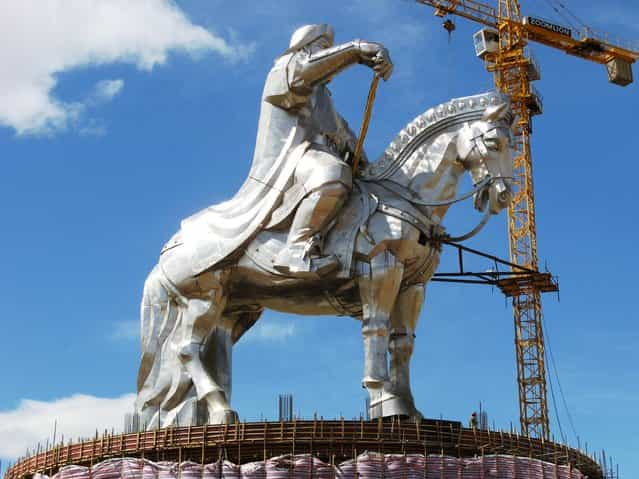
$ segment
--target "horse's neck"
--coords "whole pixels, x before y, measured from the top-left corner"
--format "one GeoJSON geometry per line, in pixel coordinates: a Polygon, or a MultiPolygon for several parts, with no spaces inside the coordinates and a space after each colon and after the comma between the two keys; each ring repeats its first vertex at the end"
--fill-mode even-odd
{"type": "MultiPolygon", "coordinates": [[[[463,170],[456,161],[455,133],[443,133],[432,141],[425,144],[415,150],[410,157],[389,179],[411,190],[419,195],[424,202],[444,202],[455,198],[463,170]]],[[[433,211],[441,218],[449,207],[437,207],[433,211]]]]}

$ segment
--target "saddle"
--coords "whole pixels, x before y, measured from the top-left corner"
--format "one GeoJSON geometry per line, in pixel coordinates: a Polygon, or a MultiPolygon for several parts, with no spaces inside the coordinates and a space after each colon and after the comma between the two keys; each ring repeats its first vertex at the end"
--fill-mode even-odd
{"type": "MultiPolygon", "coordinates": [[[[430,218],[406,199],[387,187],[383,187],[383,182],[369,182],[356,179],[354,183],[352,192],[324,239],[323,254],[336,256],[340,262],[340,268],[332,277],[347,279],[351,277],[354,265],[356,241],[359,235],[364,235],[369,243],[374,243],[367,230],[367,224],[372,215],[378,211],[386,215],[395,217],[409,223],[417,228],[428,238],[432,237],[433,229],[442,230],[430,218]]],[[[278,253],[287,246],[288,228],[283,227],[284,223],[281,215],[276,222],[271,221],[270,225],[277,223],[276,227],[271,227],[260,232],[245,250],[246,255],[257,265],[264,270],[276,275],[282,275],[273,266],[278,253]]],[[[396,183],[393,189],[397,189],[396,183]]]]}

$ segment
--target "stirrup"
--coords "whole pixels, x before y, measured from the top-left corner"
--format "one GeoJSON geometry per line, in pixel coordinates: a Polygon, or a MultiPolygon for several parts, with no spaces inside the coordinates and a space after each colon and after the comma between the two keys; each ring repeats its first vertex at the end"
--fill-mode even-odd
{"type": "Polygon", "coordinates": [[[293,253],[297,253],[288,249],[278,255],[277,261],[273,266],[275,270],[285,275],[294,277],[318,279],[329,275],[337,271],[341,267],[341,263],[335,255],[309,256],[308,255],[300,256],[293,253]]]}
{"type": "Polygon", "coordinates": [[[328,276],[338,271],[341,266],[341,263],[337,256],[330,254],[331,255],[326,255],[314,257],[311,258],[311,270],[317,273],[321,277],[328,276]]]}

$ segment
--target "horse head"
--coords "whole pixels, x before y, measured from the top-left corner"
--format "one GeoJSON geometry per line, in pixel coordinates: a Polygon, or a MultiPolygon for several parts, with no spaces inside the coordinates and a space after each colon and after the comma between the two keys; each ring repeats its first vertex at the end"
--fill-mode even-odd
{"type": "Polygon", "coordinates": [[[512,136],[511,129],[513,118],[509,98],[499,93],[490,92],[483,94],[451,100],[427,111],[410,122],[395,138],[378,161],[369,165],[363,175],[365,180],[401,185],[412,192],[410,200],[415,204],[434,208],[438,218],[442,216],[450,205],[456,201],[457,189],[464,172],[469,172],[475,186],[475,208],[488,214],[496,214],[509,204],[511,197],[512,167],[512,136]]]}
{"type": "Polygon", "coordinates": [[[511,198],[513,169],[512,164],[512,135],[511,130],[513,118],[509,103],[504,102],[487,108],[480,119],[470,123],[465,123],[457,135],[456,144],[458,159],[470,173],[475,184],[486,183],[485,187],[476,192],[474,196],[474,205],[477,210],[483,211],[488,207],[491,214],[496,214],[509,205],[511,198]]]}

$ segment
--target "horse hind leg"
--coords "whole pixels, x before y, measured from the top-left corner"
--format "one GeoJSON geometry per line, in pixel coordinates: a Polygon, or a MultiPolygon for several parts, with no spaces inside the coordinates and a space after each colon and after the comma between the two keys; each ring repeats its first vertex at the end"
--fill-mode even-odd
{"type": "Polygon", "coordinates": [[[225,332],[225,323],[222,317],[227,298],[224,292],[222,272],[207,273],[207,278],[198,278],[198,284],[202,288],[196,297],[183,298],[184,303],[180,323],[180,339],[178,345],[178,356],[183,366],[193,383],[197,399],[206,405],[209,423],[228,423],[237,421],[237,415],[231,408],[224,386],[219,383],[204,362],[205,348],[212,335],[216,336],[225,332]]]}
{"type": "Polygon", "coordinates": [[[140,422],[146,428],[164,427],[176,423],[193,423],[192,417],[188,417],[197,407],[193,383],[175,352],[181,343],[183,308],[160,266],[156,266],[149,275],[145,283],[141,308],[141,344],[142,354],[137,383],[138,393],[136,403],[136,411],[139,415],[140,422]]]}
{"type": "MultiPolygon", "coordinates": [[[[232,354],[233,346],[239,339],[259,318],[262,312],[260,307],[239,312],[224,311],[212,330],[202,351],[203,364],[211,376],[224,392],[227,401],[231,403],[232,383],[232,354]]],[[[210,418],[211,423],[223,422],[228,411],[220,410],[210,418]]]]}

